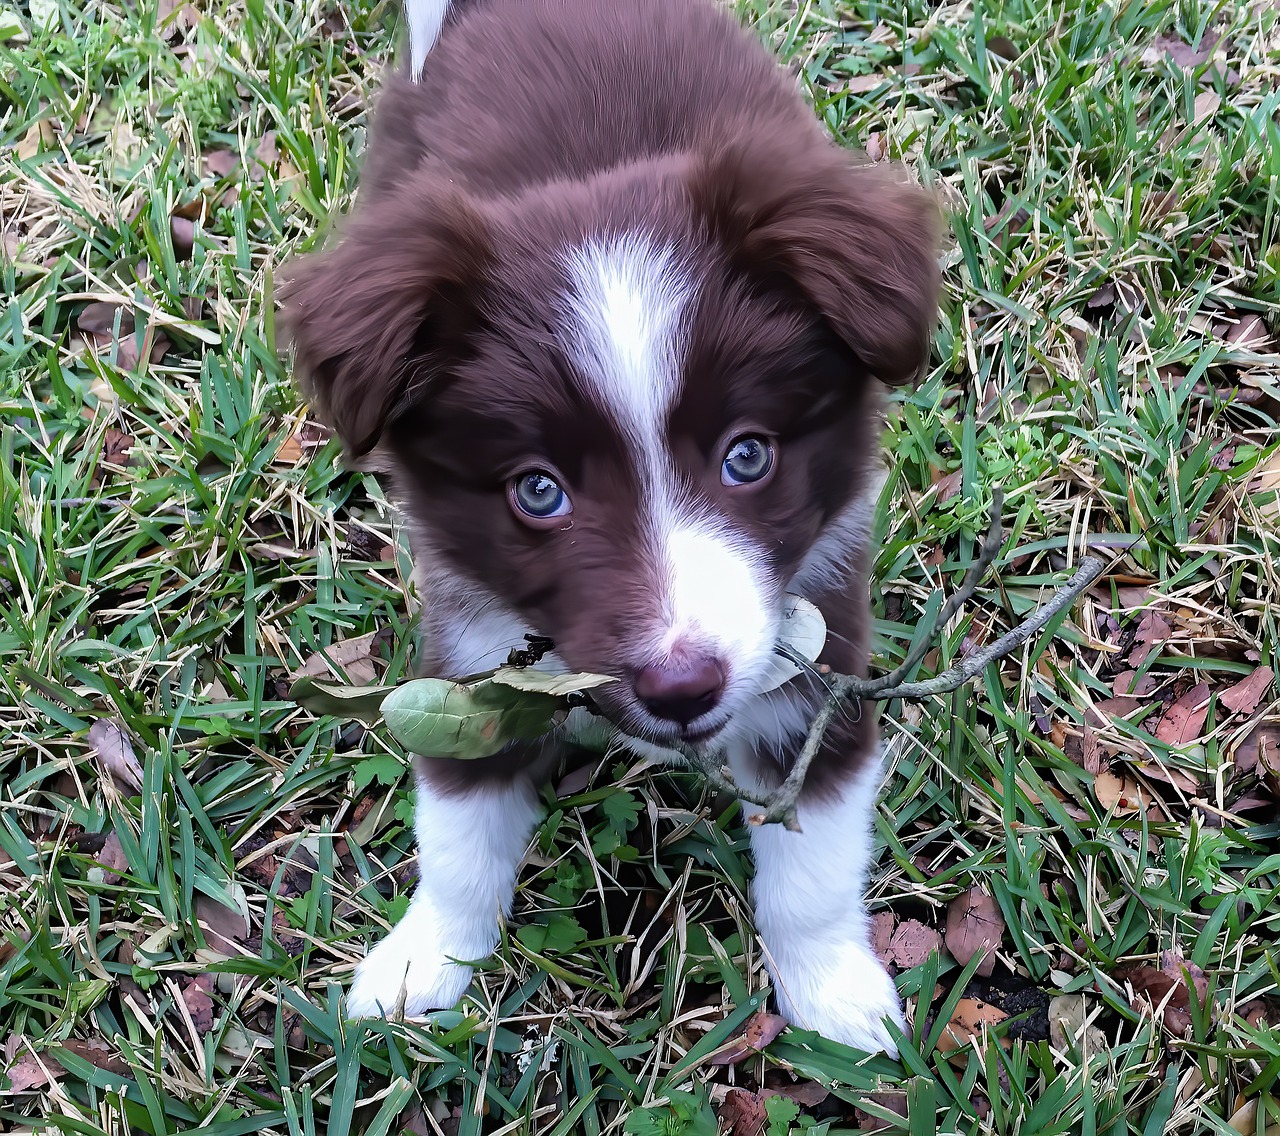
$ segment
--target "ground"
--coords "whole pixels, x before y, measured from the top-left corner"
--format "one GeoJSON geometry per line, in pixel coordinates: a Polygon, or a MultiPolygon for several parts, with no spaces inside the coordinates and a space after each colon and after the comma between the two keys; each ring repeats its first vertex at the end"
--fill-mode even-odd
{"type": "Polygon", "coordinates": [[[1004,488],[1005,553],[917,673],[937,672],[1026,613],[1090,551],[1107,572],[1058,625],[954,695],[883,707],[891,765],[878,823],[882,851],[870,899],[913,1026],[900,1061],[870,1059],[795,1030],[778,1034],[744,897],[750,874],[739,817],[692,780],[615,761],[548,794],[549,815],[528,855],[508,936],[463,1006],[426,1024],[344,1023],[339,994],[368,941],[403,911],[414,872],[404,760],[378,731],[313,717],[288,700],[289,676],[329,657],[355,683],[404,674],[413,606],[403,537],[374,477],[340,469],[335,444],[303,413],[276,348],[269,295],[282,258],[315,242],[353,192],[368,104],[395,39],[395,4],[218,0],[192,6],[46,2],[0,8],[0,266],[7,306],[0,323],[0,1031],[4,1051],[0,1127],[124,1133],[653,1132],[791,1132],[1276,1133],[1280,1066],[1280,730],[1273,673],[1277,627],[1280,203],[1280,12],[1273,3],[870,3],[739,1],[739,12],[787,62],[836,136],[934,187],[951,212],[943,315],[928,381],[892,399],[887,436],[891,470],[876,521],[876,667],[891,668],[972,558],[994,486],[1004,488]]]}

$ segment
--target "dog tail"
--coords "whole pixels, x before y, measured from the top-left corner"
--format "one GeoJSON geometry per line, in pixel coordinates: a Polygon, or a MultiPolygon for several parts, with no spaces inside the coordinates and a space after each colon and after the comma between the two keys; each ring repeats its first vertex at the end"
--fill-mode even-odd
{"type": "Polygon", "coordinates": [[[420,77],[427,56],[436,43],[450,6],[450,0],[404,0],[406,20],[409,34],[410,78],[415,81],[420,77]]]}

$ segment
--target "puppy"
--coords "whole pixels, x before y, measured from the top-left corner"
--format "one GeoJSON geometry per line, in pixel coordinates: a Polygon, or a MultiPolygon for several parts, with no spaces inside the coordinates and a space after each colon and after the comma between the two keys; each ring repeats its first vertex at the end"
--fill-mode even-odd
{"type": "MultiPolygon", "coordinates": [[[[868,660],[868,536],[879,484],[877,442],[882,385],[912,382],[926,365],[937,300],[937,210],[931,199],[836,149],[775,60],[709,0],[409,0],[410,72],[387,79],[372,126],[358,205],[336,247],[295,264],[284,291],[283,315],[304,390],[354,458],[379,450],[408,521],[424,600],[423,673],[455,678],[499,665],[528,632],[550,638],[555,653],[541,664],[617,677],[595,695],[602,711],[637,748],[677,740],[722,746],[738,783],[768,790],[786,773],[824,692],[810,676],[762,694],[784,595],[797,592],[822,609],[830,631],[821,661],[840,673],[863,673],[868,660]]],[[[792,1022],[869,1051],[895,1051],[885,1021],[904,1024],[894,984],[870,949],[863,896],[881,763],[871,706],[845,716],[829,733],[800,801],[801,834],[770,825],[752,830],[755,917],[781,1012],[792,1022]]],[[[558,751],[553,736],[477,763],[418,758],[416,824],[421,879],[404,919],[360,964],[346,1003],[352,1016],[452,1007],[465,992],[473,963],[492,952],[558,751]]]]}

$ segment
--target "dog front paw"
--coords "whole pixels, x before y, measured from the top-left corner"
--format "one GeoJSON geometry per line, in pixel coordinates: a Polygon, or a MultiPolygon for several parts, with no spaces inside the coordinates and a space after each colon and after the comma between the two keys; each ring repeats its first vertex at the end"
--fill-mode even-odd
{"type": "Polygon", "coordinates": [[[889,973],[868,948],[852,942],[812,947],[789,957],[775,958],[769,968],[775,980],[775,991],[780,1013],[798,1027],[815,1030],[824,1037],[870,1053],[885,1053],[896,1058],[898,1046],[886,1025],[887,1020],[905,1033],[906,1027],[901,1001],[889,973]]]}
{"type": "Polygon", "coordinates": [[[426,926],[411,907],[402,920],[383,941],[374,946],[358,966],[346,1000],[346,1014],[352,1018],[392,1016],[400,1012],[406,1017],[418,1016],[432,1010],[453,1008],[460,1000],[471,980],[472,967],[454,961],[440,948],[432,927],[426,926]]]}

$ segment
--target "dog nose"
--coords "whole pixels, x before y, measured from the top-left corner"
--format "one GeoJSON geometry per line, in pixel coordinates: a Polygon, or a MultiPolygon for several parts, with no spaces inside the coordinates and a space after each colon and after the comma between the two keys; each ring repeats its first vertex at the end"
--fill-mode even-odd
{"type": "Polygon", "coordinates": [[[674,657],[661,664],[652,664],[639,671],[634,684],[637,695],[654,716],[685,726],[717,705],[724,688],[725,675],[718,661],[709,656],[674,657]]]}

